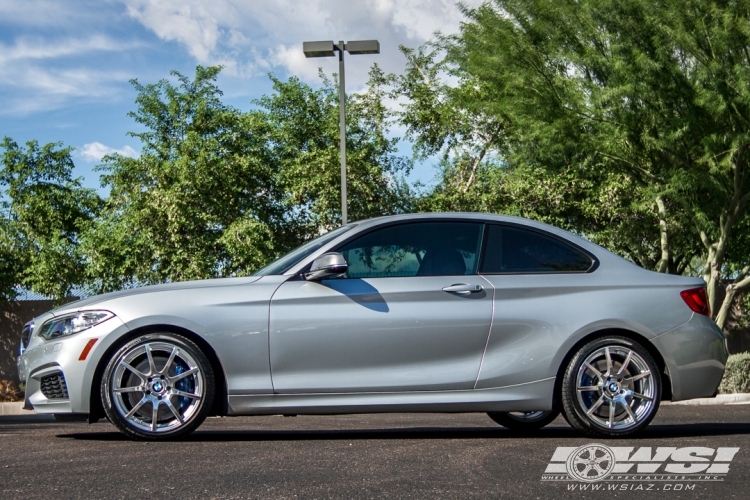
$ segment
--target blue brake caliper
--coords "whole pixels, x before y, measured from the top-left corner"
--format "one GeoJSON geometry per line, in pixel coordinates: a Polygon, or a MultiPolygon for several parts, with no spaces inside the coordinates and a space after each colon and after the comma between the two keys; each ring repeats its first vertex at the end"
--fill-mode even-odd
{"type": "MultiPolygon", "coordinates": [[[[591,406],[595,403],[596,399],[596,392],[592,391],[582,391],[581,396],[587,408],[591,408],[591,406]]],[[[586,373],[584,373],[581,380],[581,386],[590,386],[594,385],[594,379],[586,373]]]]}
{"type": "MultiPolygon", "coordinates": [[[[193,382],[191,377],[186,377],[179,380],[175,385],[176,389],[184,392],[193,393],[194,391],[193,382]]],[[[175,375],[178,375],[188,370],[187,364],[180,360],[175,365],[175,375]]],[[[177,404],[180,410],[184,410],[189,404],[190,398],[182,396],[177,398],[177,404]]]]}

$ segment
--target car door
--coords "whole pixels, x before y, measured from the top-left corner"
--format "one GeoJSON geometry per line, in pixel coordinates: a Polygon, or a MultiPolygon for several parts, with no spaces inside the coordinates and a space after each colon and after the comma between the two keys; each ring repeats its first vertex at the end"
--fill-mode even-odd
{"type": "Polygon", "coordinates": [[[531,228],[508,224],[489,224],[486,233],[485,253],[480,266],[480,274],[491,282],[495,291],[495,308],[490,337],[476,388],[481,389],[521,384],[556,375],[552,361],[563,341],[585,321],[597,300],[598,288],[593,285],[590,272],[597,266],[593,256],[572,244],[551,234],[531,228]]]}
{"type": "Polygon", "coordinates": [[[473,389],[491,324],[493,291],[487,280],[476,274],[483,232],[482,222],[432,221],[387,225],[355,236],[335,249],[345,255],[349,270],[343,277],[316,282],[294,279],[282,284],[272,298],[270,309],[270,358],[274,391],[278,393],[331,392],[424,391],[473,389]]]}

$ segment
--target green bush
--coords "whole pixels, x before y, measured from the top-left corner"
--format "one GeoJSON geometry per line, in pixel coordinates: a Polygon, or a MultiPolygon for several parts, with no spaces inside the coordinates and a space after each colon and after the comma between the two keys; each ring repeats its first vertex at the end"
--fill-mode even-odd
{"type": "Polygon", "coordinates": [[[750,353],[741,353],[728,356],[725,373],[719,388],[718,392],[722,394],[743,393],[750,393],[750,353]]]}

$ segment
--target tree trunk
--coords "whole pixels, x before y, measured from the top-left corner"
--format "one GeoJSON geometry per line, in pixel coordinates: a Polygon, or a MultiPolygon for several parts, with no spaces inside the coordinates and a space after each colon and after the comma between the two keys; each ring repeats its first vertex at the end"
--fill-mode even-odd
{"type": "Polygon", "coordinates": [[[656,203],[658,210],[660,237],[661,259],[659,263],[657,271],[661,273],[667,273],[669,268],[669,247],[666,214],[666,210],[663,197],[660,195],[656,197],[656,203]]]}

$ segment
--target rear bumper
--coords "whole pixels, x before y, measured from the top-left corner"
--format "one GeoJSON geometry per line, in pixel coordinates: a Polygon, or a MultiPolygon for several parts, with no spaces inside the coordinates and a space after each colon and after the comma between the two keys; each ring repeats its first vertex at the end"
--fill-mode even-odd
{"type": "Polygon", "coordinates": [[[651,339],[664,358],[672,386],[672,400],[677,401],[714,396],[722,379],[728,355],[724,337],[712,319],[694,313],[688,322],[676,328],[651,339]]]}

